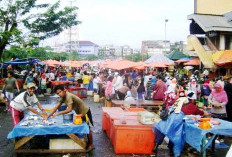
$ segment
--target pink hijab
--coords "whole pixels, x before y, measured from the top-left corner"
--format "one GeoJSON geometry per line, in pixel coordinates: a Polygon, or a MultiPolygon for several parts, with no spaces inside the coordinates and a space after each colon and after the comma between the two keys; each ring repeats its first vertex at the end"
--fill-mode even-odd
{"type": "Polygon", "coordinates": [[[220,102],[220,103],[224,102],[228,102],[228,98],[226,93],[222,87],[219,83],[217,83],[213,86],[216,87],[217,87],[221,89],[220,92],[218,92],[214,89],[211,94],[212,94],[216,101],[220,102]]]}

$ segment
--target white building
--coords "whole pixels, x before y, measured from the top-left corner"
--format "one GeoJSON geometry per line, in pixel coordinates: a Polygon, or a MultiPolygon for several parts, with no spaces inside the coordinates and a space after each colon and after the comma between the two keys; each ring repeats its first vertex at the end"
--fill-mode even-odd
{"type": "Polygon", "coordinates": [[[148,40],[146,41],[142,41],[141,52],[141,53],[151,55],[151,56],[158,53],[163,53],[170,52],[170,41],[160,40],[148,40]]]}
{"type": "Polygon", "coordinates": [[[78,52],[78,53],[80,56],[93,55],[97,56],[98,54],[98,50],[99,46],[94,43],[90,41],[72,41],[70,45],[70,42],[62,44],[56,44],[54,48],[53,46],[55,52],[65,52],[69,53],[74,51],[78,52]]]}
{"type": "Polygon", "coordinates": [[[77,50],[79,51],[77,51],[79,55],[84,56],[89,55],[93,55],[98,56],[99,46],[94,43],[90,41],[79,41],[79,45],[77,46],[77,50]]]}

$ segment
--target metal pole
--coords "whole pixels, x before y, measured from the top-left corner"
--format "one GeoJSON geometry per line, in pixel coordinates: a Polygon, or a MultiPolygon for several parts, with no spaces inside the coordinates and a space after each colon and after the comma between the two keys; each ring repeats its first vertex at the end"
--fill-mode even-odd
{"type": "MultiPolygon", "coordinates": [[[[70,43],[69,48],[69,60],[71,60],[72,44],[71,41],[72,43],[71,39],[73,38],[71,38],[72,34],[72,29],[70,26],[69,31],[69,43],[70,41],[69,45],[70,43]]],[[[70,2],[70,6],[72,9],[72,0],[70,2]]]]}
{"type": "Polygon", "coordinates": [[[166,36],[166,24],[168,21],[168,19],[165,19],[165,54],[166,52],[167,45],[166,36]]]}

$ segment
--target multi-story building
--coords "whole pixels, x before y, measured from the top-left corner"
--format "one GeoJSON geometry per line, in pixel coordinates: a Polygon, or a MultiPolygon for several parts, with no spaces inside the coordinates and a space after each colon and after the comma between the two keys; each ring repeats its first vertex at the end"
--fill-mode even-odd
{"type": "Polygon", "coordinates": [[[122,46],[107,45],[100,47],[100,50],[99,50],[105,58],[117,57],[121,57],[129,55],[133,53],[133,49],[131,48],[129,47],[131,46],[126,45],[122,46]]]}
{"type": "MultiPolygon", "coordinates": [[[[219,64],[213,60],[213,55],[219,51],[232,50],[232,5],[231,0],[195,0],[194,7],[194,14],[188,15],[188,20],[192,21],[190,25],[190,34],[188,38],[187,50],[191,50],[196,52],[204,66],[204,67],[213,69],[218,68],[219,64]]],[[[231,55],[232,57],[232,52],[231,55]]]]}
{"type": "Polygon", "coordinates": [[[82,56],[89,55],[93,55],[97,56],[98,54],[99,49],[98,51],[99,46],[94,43],[90,41],[79,41],[77,49],[78,50],[78,54],[82,56]]]}
{"type": "Polygon", "coordinates": [[[122,56],[125,56],[133,54],[133,50],[130,46],[126,45],[122,46],[122,56]]]}
{"type": "Polygon", "coordinates": [[[151,57],[154,54],[159,53],[163,53],[170,52],[170,41],[160,40],[149,40],[145,41],[142,41],[141,52],[141,53],[150,55],[151,57]]]}
{"type": "Polygon", "coordinates": [[[90,41],[72,41],[70,44],[70,42],[62,44],[59,44],[55,45],[54,50],[56,52],[67,52],[69,53],[74,51],[79,52],[77,53],[81,56],[92,55],[96,55],[97,57],[98,53],[99,50],[98,49],[99,46],[94,43],[90,41]]]}

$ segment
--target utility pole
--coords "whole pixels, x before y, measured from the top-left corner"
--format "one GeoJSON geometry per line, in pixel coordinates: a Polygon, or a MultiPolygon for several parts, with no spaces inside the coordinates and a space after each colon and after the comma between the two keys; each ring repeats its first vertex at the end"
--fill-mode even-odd
{"type": "Polygon", "coordinates": [[[166,36],[166,24],[168,21],[168,19],[165,19],[165,54],[166,52],[167,45],[166,36]]]}
{"type": "MultiPolygon", "coordinates": [[[[69,30],[69,60],[71,60],[72,44],[72,27],[70,27],[69,30]]],[[[70,0],[70,6],[72,9],[72,2],[74,1],[70,0]]]]}

